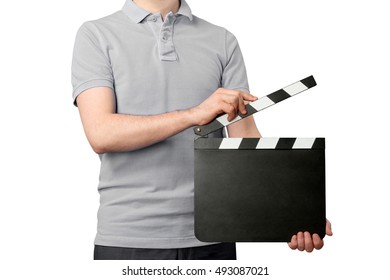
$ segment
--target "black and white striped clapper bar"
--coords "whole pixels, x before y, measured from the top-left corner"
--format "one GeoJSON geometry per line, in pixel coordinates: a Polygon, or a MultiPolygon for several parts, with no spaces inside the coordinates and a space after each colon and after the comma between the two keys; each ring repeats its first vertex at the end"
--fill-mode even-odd
{"type": "Polygon", "coordinates": [[[195,234],[198,239],[205,242],[273,242],[290,241],[292,236],[300,231],[308,231],[312,233],[318,233],[322,238],[325,234],[325,138],[218,138],[206,137],[211,133],[228,125],[308,89],[316,85],[315,79],[311,76],[304,79],[246,105],[247,115],[241,115],[229,122],[226,115],[222,115],[208,125],[195,127],[194,132],[200,137],[195,140],[195,234]]]}

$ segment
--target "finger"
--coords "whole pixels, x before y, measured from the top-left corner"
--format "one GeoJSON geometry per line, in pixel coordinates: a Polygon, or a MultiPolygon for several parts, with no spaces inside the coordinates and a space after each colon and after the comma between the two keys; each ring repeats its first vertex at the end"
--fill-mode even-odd
{"type": "Polygon", "coordinates": [[[234,108],[236,114],[238,112],[239,108],[240,96],[239,96],[232,94],[225,94],[222,98],[222,102],[226,103],[234,108]]]}
{"type": "Polygon", "coordinates": [[[319,236],[318,234],[313,234],[312,238],[313,240],[313,244],[315,249],[319,250],[324,246],[324,242],[323,241],[319,236]]]}
{"type": "Polygon", "coordinates": [[[239,100],[238,107],[241,114],[246,115],[247,113],[246,107],[244,102],[243,98],[240,98],[239,100]]]}
{"type": "Polygon", "coordinates": [[[298,244],[297,243],[297,235],[293,235],[291,239],[291,242],[288,243],[288,246],[293,250],[297,249],[298,244]]]}
{"type": "Polygon", "coordinates": [[[228,120],[229,122],[233,120],[237,115],[237,111],[235,107],[232,104],[223,102],[221,105],[221,108],[224,113],[228,114],[228,120]]]}
{"type": "Polygon", "coordinates": [[[241,94],[244,100],[250,101],[254,101],[258,99],[257,97],[250,94],[251,93],[241,92],[241,94]]]}
{"type": "Polygon", "coordinates": [[[234,105],[239,112],[244,115],[248,113],[247,112],[245,105],[245,101],[249,101],[247,100],[245,99],[244,95],[248,97],[250,96],[253,97],[248,100],[253,101],[257,99],[257,98],[245,92],[233,90],[225,90],[224,93],[223,100],[227,103],[234,105]]]}
{"type": "Polygon", "coordinates": [[[310,253],[311,252],[313,251],[314,247],[312,239],[310,233],[306,231],[304,234],[305,250],[310,253]]]}
{"type": "Polygon", "coordinates": [[[326,221],[326,235],[331,236],[333,235],[331,224],[329,220],[327,218],[326,221]]]}
{"type": "Polygon", "coordinates": [[[305,247],[304,235],[303,232],[299,232],[297,235],[297,239],[298,245],[297,247],[299,251],[304,251],[305,247]]]}

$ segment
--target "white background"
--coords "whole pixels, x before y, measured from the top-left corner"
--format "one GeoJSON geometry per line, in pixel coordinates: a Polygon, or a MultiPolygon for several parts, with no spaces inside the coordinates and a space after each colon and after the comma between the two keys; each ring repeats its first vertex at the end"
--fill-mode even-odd
{"type": "MultiPolygon", "coordinates": [[[[307,76],[314,75],[319,86],[258,114],[255,119],[262,134],[268,137],[327,137],[327,214],[333,225],[334,236],[326,239],[324,249],[309,254],[290,250],[285,243],[270,244],[256,243],[238,244],[238,262],[93,262],[92,258],[98,202],[97,188],[99,165],[98,157],[93,153],[84,136],[77,109],[72,106],[70,76],[71,55],[76,31],[84,21],[102,17],[120,9],[125,0],[104,0],[32,1],[21,0],[17,1],[2,1],[0,5],[1,136],[0,256],[0,279],[123,279],[121,267],[145,265],[156,269],[159,265],[215,268],[219,265],[250,266],[268,266],[271,279],[313,279],[326,279],[340,276],[349,279],[360,276],[372,279],[383,279],[389,276],[386,259],[389,249],[389,143],[388,81],[390,72],[389,14],[384,1],[374,0],[370,1],[348,0],[309,1],[189,0],[193,13],[215,24],[225,27],[234,33],[239,41],[245,58],[252,94],[262,96],[307,76]]],[[[191,279],[215,279],[211,276],[191,279]]]]}

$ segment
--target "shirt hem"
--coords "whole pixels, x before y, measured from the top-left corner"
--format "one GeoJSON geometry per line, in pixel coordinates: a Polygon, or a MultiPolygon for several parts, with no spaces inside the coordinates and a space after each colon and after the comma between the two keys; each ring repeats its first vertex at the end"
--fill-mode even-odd
{"type": "Polygon", "coordinates": [[[250,92],[249,88],[243,87],[235,87],[231,88],[227,88],[231,90],[243,91],[249,93],[250,93],[250,92]]]}
{"type": "Polygon", "coordinates": [[[113,89],[113,83],[111,80],[99,79],[94,79],[83,83],[81,85],[77,86],[73,92],[73,97],[74,105],[77,106],[77,104],[76,100],[79,95],[86,90],[91,88],[98,87],[108,87],[112,89],[113,89]]]}
{"type": "Polygon", "coordinates": [[[95,245],[117,247],[133,248],[154,249],[173,249],[180,248],[197,247],[211,245],[221,243],[219,242],[201,242],[194,236],[186,238],[125,238],[105,236],[97,235],[94,242],[95,245]]]}

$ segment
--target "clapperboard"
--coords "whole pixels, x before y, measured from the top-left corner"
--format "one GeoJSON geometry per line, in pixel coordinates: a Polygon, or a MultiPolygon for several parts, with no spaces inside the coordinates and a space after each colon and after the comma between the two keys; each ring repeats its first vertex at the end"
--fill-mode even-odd
{"type": "Polygon", "coordinates": [[[325,138],[208,138],[207,135],[215,131],[317,85],[312,75],[304,79],[246,105],[247,115],[241,115],[229,122],[226,114],[219,117],[207,125],[194,127],[194,133],[199,136],[194,143],[195,152],[195,191],[194,195],[195,203],[195,234],[198,239],[205,242],[273,242],[290,241],[292,236],[300,231],[308,231],[324,237],[326,221],[325,210],[325,138]]]}

